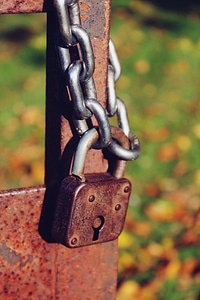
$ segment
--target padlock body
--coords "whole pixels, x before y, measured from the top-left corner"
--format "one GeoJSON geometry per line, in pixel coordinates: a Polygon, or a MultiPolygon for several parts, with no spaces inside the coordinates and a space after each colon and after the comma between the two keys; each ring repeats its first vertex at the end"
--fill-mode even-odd
{"type": "Polygon", "coordinates": [[[71,248],[85,246],[110,241],[118,238],[123,228],[127,210],[131,189],[131,184],[129,180],[125,178],[116,179],[108,173],[97,173],[92,174],[85,174],[86,181],[82,182],[77,178],[73,176],[68,176],[62,181],[56,204],[55,214],[52,233],[55,241],[61,243],[66,246],[71,248]]]}

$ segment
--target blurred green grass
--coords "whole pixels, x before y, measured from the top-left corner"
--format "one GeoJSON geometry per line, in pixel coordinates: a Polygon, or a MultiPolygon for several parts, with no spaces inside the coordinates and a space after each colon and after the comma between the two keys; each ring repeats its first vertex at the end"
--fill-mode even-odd
{"type": "MultiPolygon", "coordinates": [[[[147,1],[115,0],[112,5],[111,35],[116,45],[122,67],[122,74],[117,84],[117,94],[127,103],[131,129],[141,140],[141,156],[137,161],[128,163],[127,175],[134,184],[125,228],[119,240],[119,265],[118,300],[141,299],[191,300],[200,299],[200,204],[199,200],[200,178],[200,163],[199,152],[200,130],[200,6],[197,1],[147,1]]],[[[0,35],[0,61],[2,69],[0,76],[1,93],[0,98],[0,121],[1,133],[0,148],[1,188],[6,188],[43,183],[44,138],[45,36],[45,15],[24,15],[22,16],[1,16],[0,35]]]]}
{"type": "Polygon", "coordinates": [[[1,189],[26,186],[43,183],[44,145],[45,99],[45,43],[46,39],[45,34],[46,23],[44,14],[32,15],[1,15],[0,36],[0,62],[1,66],[0,79],[1,94],[0,97],[0,129],[1,127],[0,152],[0,185],[1,189]]]}

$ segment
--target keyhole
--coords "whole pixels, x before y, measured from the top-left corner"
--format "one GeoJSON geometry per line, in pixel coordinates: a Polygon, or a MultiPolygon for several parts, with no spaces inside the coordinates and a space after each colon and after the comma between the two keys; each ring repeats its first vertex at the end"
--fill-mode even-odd
{"type": "Polygon", "coordinates": [[[93,223],[93,226],[92,227],[94,231],[93,239],[91,240],[96,241],[99,239],[99,234],[102,229],[104,225],[104,223],[105,221],[103,216],[99,216],[96,218],[95,219],[93,223]]]}

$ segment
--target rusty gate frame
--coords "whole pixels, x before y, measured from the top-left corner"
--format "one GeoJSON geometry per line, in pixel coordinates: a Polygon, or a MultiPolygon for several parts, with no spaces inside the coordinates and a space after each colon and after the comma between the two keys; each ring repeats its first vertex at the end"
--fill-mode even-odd
{"type": "MultiPolygon", "coordinates": [[[[117,241],[75,249],[68,249],[52,242],[49,230],[58,182],[61,174],[68,173],[70,156],[75,146],[76,142],[72,137],[71,129],[70,106],[63,106],[65,118],[61,112],[61,104],[65,98],[66,94],[59,70],[54,47],[54,36],[56,20],[52,1],[46,0],[1,0],[0,7],[0,14],[33,13],[47,12],[46,86],[46,136],[45,159],[45,185],[27,188],[0,191],[0,276],[1,280],[0,293],[0,298],[6,300],[39,299],[98,300],[111,300],[116,298],[117,269],[118,252],[117,241]],[[64,164],[65,170],[61,169],[64,164]]],[[[91,38],[96,59],[96,70],[94,76],[96,84],[98,98],[105,107],[106,95],[106,84],[107,76],[105,72],[107,68],[110,15],[110,0],[97,1],[91,0],[80,1],[81,11],[81,17],[83,26],[88,32],[91,38]]],[[[91,150],[87,157],[86,172],[99,171],[106,171],[107,163],[103,158],[101,152],[91,150]]]]}

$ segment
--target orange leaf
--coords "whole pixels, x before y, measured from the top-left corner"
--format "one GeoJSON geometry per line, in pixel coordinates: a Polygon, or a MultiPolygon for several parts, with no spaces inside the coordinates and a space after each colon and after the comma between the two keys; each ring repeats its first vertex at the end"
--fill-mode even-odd
{"type": "Polygon", "coordinates": [[[152,197],[158,196],[160,193],[160,188],[158,184],[156,183],[148,183],[150,184],[146,184],[144,187],[144,191],[145,195],[152,197]]]}
{"type": "Polygon", "coordinates": [[[173,144],[166,144],[162,146],[161,147],[158,152],[157,155],[159,160],[162,161],[167,161],[165,162],[170,161],[176,159],[178,156],[178,151],[177,147],[173,144]]]}
{"type": "Polygon", "coordinates": [[[151,141],[160,141],[164,140],[168,137],[170,133],[169,129],[165,127],[160,127],[162,128],[159,128],[155,130],[150,130],[150,132],[147,128],[146,137],[147,139],[151,141]]]}
{"type": "Polygon", "coordinates": [[[163,200],[162,199],[160,200],[155,202],[147,206],[145,210],[146,214],[151,218],[158,221],[168,221],[173,220],[174,216],[174,211],[175,207],[173,203],[169,201],[163,200]]]}

